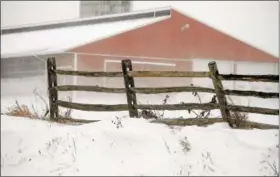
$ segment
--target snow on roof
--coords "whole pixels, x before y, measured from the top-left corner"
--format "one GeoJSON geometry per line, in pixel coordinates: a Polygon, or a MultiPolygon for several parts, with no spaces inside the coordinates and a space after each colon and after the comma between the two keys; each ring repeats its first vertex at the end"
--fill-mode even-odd
{"type": "Polygon", "coordinates": [[[52,26],[50,27],[55,28],[58,26],[62,26],[67,27],[70,23],[70,27],[72,24],[76,26],[84,24],[90,24],[95,22],[99,23],[108,21],[118,21],[132,19],[143,18],[143,14],[145,18],[146,17],[156,17],[170,15],[171,7],[169,6],[167,7],[160,7],[144,10],[138,10],[130,12],[119,13],[115,14],[109,14],[98,16],[79,18],[72,19],[66,20],[54,21],[50,22],[38,23],[29,24],[13,26],[7,26],[1,27],[2,34],[11,33],[17,32],[21,30],[26,30],[27,28],[33,30],[39,27],[47,28],[45,27],[47,26],[52,26]]]}
{"type": "Polygon", "coordinates": [[[54,53],[64,52],[68,49],[106,38],[128,31],[144,26],[151,24],[170,18],[170,16],[164,16],[160,17],[154,17],[128,20],[111,22],[105,23],[91,24],[71,27],[50,29],[44,30],[38,30],[26,32],[7,34],[1,36],[1,58],[4,58],[25,55],[32,55],[54,53]]]}

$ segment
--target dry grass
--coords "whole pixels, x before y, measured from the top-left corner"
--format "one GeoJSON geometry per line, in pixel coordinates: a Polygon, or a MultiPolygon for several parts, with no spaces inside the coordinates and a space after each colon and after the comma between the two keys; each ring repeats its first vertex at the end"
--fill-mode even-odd
{"type": "Polygon", "coordinates": [[[45,111],[44,109],[43,113],[39,113],[38,110],[36,110],[34,105],[32,104],[31,108],[24,104],[19,104],[19,103],[16,99],[15,101],[15,105],[8,107],[6,115],[14,116],[19,117],[25,117],[35,119],[44,119],[44,120],[48,118],[47,116],[49,115],[49,107],[45,99],[38,93],[36,89],[33,92],[34,96],[39,98],[45,105],[45,111]]]}
{"type": "MultiPolygon", "coordinates": [[[[139,112],[139,116],[144,118],[147,119],[163,119],[164,117],[165,110],[163,110],[160,114],[160,111],[153,110],[149,110],[145,109],[140,111],[139,112]]],[[[204,119],[209,118],[211,111],[212,110],[207,110],[197,111],[189,109],[187,110],[189,114],[192,113],[193,113],[197,116],[195,117],[198,118],[204,119]]],[[[194,91],[193,93],[192,91],[192,95],[197,98],[200,104],[202,104],[201,98],[198,92],[194,91]]],[[[162,105],[166,105],[171,96],[167,95],[166,95],[162,102],[162,105]]],[[[216,95],[213,95],[211,99],[212,100],[208,102],[210,103],[217,103],[216,99],[216,95]]],[[[185,102],[180,102],[180,104],[185,104],[185,102]]],[[[192,83],[191,86],[193,86],[192,83]]],[[[148,105],[150,104],[148,103],[147,103],[148,105]]],[[[140,104],[139,102],[138,104],[140,104]]]]}
{"type": "MultiPolygon", "coordinates": [[[[62,124],[71,125],[78,125],[88,123],[97,122],[96,120],[92,121],[91,120],[73,119],[71,115],[72,111],[72,109],[61,110],[60,108],[59,113],[59,118],[54,119],[50,119],[49,114],[49,107],[45,99],[34,90],[34,92],[33,92],[35,96],[40,98],[43,103],[44,101],[45,106],[45,110],[43,110],[40,114],[35,108],[32,104],[31,108],[24,104],[20,104],[16,99],[15,104],[7,108],[7,112],[5,113],[0,113],[3,115],[7,115],[17,117],[21,117],[25,118],[36,119],[51,122],[62,124]]],[[[72,103],[72,98],[68,96],[68,101],[72,103]]]]}
{"type": "Polygon", "coordinates": [[[6,114],[10,116],[22,117],[33,118],[37,118],[38,114],[33,112],[29,109],[27,105],[21,104],[23,105],[19,105],[18,101],[16,101],[16,105],[12,106],[8,108],[8,112],[6,114]]]}
{"type": "MultiPolygon", "coordinates": [[[[249,124],[248,123],[248,117],[249,119],[248,113],[237,112],[231,111],[230,112],[231,118],[237,129],[238,128],[251,128],[249,124]]],[[[230,101],[231,105],[234,105],[234,103],[231,97],[228,96],[228,100],[230,101]]]]}
{"type": "MultiPolygon", "coordinates": [[[[66,111],[59,110],[59,115],[63,117],[70,118],[71,118],[72,110],[73,109],[67,108],[66,111]]],[[[72,98],[68,96],[68,102],[72,102],[72,98]]]]}
{"type": "MultiPolygon", "coordinates": [[[[196,118],[204,119],[209,118],[211,111],[212,110],[206,110],[196,111],[189,109],[187,110],[189,114],[192,113],[194,113],[196,116],[196,118]]],[[[194,91],[193,90],[192,95],[196,98],[197,98],[200,104],[202,104],[201,98],[198,92],[194,91]]],[[[207,103],[217,103],[216,96],[217,95],[213,95],[211,99],[212,100],[207,103]]],[[[181,102],[180,104],[185,104],[185,102],[181,102]]],[[[192,83],[190,86],[194,86],[192,83]]]]}
{"type": "MultiPolygon", "coordinates": [[[[17,117],[21,117],[25,118],[36,119],[51,122],[62,124],[71,125],[78,125],[88,123],[97,122],[96,120],[92,121],[90,120],[74,119],[70,117],[70,116],[71,114],[71,109],[68,109],[64,112],[60,110],[61,115],[63,115],[56,119],[48,119],[50,118],[40,116],[35,110],[36,109],[31,110],[28,106],[23,104],[21,106],[16,100],[16,105],[9,107],[7,112],[2,115],[7,115],[17,117]],[[65,117],[68,116],[69,116],[69,117],[65,117]]],[[[32,107],[34,108],[33,105],[32,107]]]]}
{"type": "MultiPolygon", "coordinates": [[[[163,119],[164,115],[164,111],[165,113],[164,109],[160,114],[160,111],[150,110],[144,109],[140,111],[139,112],[139,116],[146,119],[163,119]]],[[[167,94],[163,100],[163,103],[161,104],[166,105],[168,100],[171,97],[168,95],[167,94]]],[[[140,104],[139,102],[138,104],[140,104]]]]}
{"type": "Polygon", "coordinates": [[[235,124],[236,126],[236,128],[250,128],[250,125],[246,122],[248,122],[248,115],[247,113],[235,112],[231,112],[231,118],[235,124]]]}
{"type": "MultiPolygon", "coordinates": [[[[7,108],[7,112],[0,114],[7,115],[17,117],[21,117],[34,119],[45,120],[49,121],[54,122],[65,124],[72,124],[73,122],[78,123],[76,122],[84,123],[88,123],[88,122],[81,120],[82,121],[72,120],[71,117],[72,109],[66,109],[65,111],[61,110],[59,110],[59,118],[55,119],[50,119],[49,115],[50,109],[49,111],[49,106],[47,102],[35,89],[33,92],[34,96],[39,98],[45,105],[45,109],[40,112],[37,110],[36,110],[34,105],[32,104],[31,108],[28,106],[24,104],[19,104],[19,103],[16,99],[15,101],[15,105],[13,105],[7,108]]],[[[72,102],[72,98],[70,97],[68,97],[68,101],[71,102],[72,102]]]]}

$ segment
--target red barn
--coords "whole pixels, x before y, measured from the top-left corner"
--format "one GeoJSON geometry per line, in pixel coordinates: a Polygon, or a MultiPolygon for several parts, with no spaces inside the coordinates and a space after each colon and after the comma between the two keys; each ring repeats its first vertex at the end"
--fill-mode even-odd
{"type": "MultiPolygon", "coordinates": [[[[132,59],[134,70],[175,70],[179,71],[202,70],[207,70],[207,63],[211,60],[217,60],[219,69],[224,73],[241,73],[254,74],[260,72],[260,67],[265,74],[278,74],[278,58],[219,31],[173,9],[168,8],[145,11],[128,13],[76,20],[34,25],[15,27],[2,29],[1,48],[1,79],[14,78],[21,76],[45,75],[45,65],[39,59],[44,59],[50,56],[56,56],[58,64],[60,68],[80,70],[101,71],[121,71],[120,60],[125,59],[132,59]]],[[[75,84],[89,84],[119,87],[123,85],[123,81],[103,78],[101,79],[90,79],[78,78],[74,80],[75,84]]],[[[143,82],[137,86],[156,85],[166,85],[167,79],[158,79],[154,80],[150,79],[143,82]]],[[[172,85],[184,85],[192,83],[192,79],[182,79],[178,80],[174,79],[172,85]]],[[[60,83],[64,84],[72,81],[69,77],[60,77],[60,83]]],[[[7,92],[11,91],[7,88],[7,92]]]]}

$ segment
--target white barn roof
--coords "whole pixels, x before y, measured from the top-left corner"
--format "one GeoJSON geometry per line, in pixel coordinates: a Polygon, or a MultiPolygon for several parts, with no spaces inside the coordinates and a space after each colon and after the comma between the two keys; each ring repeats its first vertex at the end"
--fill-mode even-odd
{"type": "MultiPolygon", "coordinates": [[[[117,19],[114,22],[114,18],[125,18],[124,14],[119,16],[114,15],[109,17],[109,19],[107,15],[108,22],[105,20],[100,22],[101,18],[89,19],[77,21],[67,22],[65,23],[66,27],[58,27],[52,28],[51,25],[56,26],[63,23],[58,23],[36,26],[22,27],[18,28],[2,29],[1,44],[1,58],[15,57],[18,56],[34,55],[56,53],[63,52],[69,49],[93,42],[119,34],[128,31],[151,24],[170,18],[170,15],[149,16],[144,17],[142,11],[142,17],[138,18],[132,18],[131,13],[129,18],[123,20],[117,19]],[[81,24],[82,22],[87,20],[99,20],[99,22],[87,22],[87,24],[81,24]],[[80,23],[80,24],[76,25],[70,23],[80,23]],[[33,27],[36,30],[32,30],[33,27]]],[[[151,11],[147,13],[155,13],[151,11]]],[[[135,16],[136,13],[132,13],[135,16]]]]}

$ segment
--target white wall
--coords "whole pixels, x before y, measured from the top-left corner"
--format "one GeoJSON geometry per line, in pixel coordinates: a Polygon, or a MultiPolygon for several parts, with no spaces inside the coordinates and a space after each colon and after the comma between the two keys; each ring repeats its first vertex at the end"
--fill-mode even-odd
{"type": "MultiPolygon", "coordinates": [[[[233,66],[234,62],[232,61],[223,61],[220,60],[216,61],[219,71],[222,74],[232,74],[234,70],[233,66]]],[[[198,60],[193,60],[193,71],[209,71],[208,63],[212,61],[213,60],[202,60],[196,59],[198,60]]],[[[193,78],[193,84],[196,86],[201,86],[205,87],[214,88],[213,85],[212,80],[208,78],[193,78]]],[[[223,84],[224,88],[228,89],[232,89],[233,87],[233,82],[231,81],[226,81],[228,82],[223,82],[223,84]]]]}
{"type": "MultiPolygon", "coordinates": [[[[245,62],[223,61],[216,61],[220,74],[234,74],[234,63],[236,64],[236,72],[235,74],[256,75],[266,75],[270,74],[274,75],[278,75],[279,73],[278,66],[279,68],[279,63],[271,63],[245,62]]],[[[278,92],[278,83],[271,83],[257,82],[227,81],[223,81],[223,84],[226,89],[248,90],[263,91],[274,92],[278,92]]],[[[193,61],[193,71],[209,71],[208,67],[208,63],[212,60],[198,60],[198,59],[193,61]]],[[[194,85],[208,87],[212,87],[213,89],[213,85],[211,80],[207,78],[194,78],[193,81],[194,85]]]]}
{"type": "Polygon", "coordinates": [[[15,26],[27,24],[47,22],[54,21],[70,19],[77,18],[79,17],[79,1],[1,1],[1,27],[8,26],[15,26]]]}

